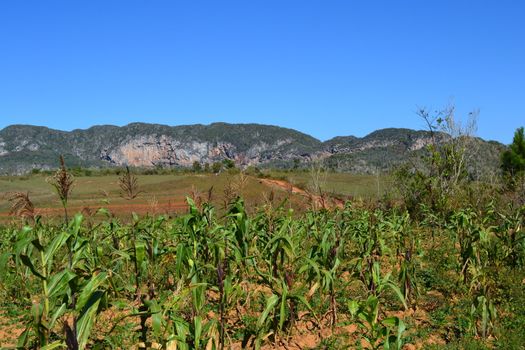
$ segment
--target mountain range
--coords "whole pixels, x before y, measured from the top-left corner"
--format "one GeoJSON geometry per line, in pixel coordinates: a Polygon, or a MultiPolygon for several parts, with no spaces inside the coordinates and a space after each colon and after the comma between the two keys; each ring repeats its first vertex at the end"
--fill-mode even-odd
{"type": "MultiPolygon", "coordinates": [[[[336,171],[347,171],[359,173],[374,173],[378,171],[387,171],[410,159],[416,159],[432,140],[430,132],[396,128],[377,130],[364,137],[340,136],[323,142],[313,137],[295,130],[271,125],[214,123],[209,125],[200,124],[177,126],[141,123],[134,123],[121,127],[109,125],[94,126],[88,129],[78,129],[71,131],[62,131],[40,126],[22,125],[12,125],[0,130],[0,174],[22,174],[35,169],[55,169],[59,155],[63,154],[69,167],[105,167],[126,165],[140,167],[191,167],[196,161],[202,164],[231,159],[239,166],[276,167],[305,167],[314,161],[321,161],[326,166],[336,171]]],[[[470,166],[474,172],[494,170],[498,168],[500,153],[507,147],[500,143],[474,138],[476,147],[471,150],[474,161],[470,166]]],[[[447,135],[440,134],[440,139],[446,143],[447,135]]]]}

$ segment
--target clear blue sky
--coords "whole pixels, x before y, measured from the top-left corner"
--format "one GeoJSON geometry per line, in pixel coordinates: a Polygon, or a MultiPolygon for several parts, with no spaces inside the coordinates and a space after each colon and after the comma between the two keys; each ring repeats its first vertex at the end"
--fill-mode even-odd
{"type": "Polygon", "coordinates": [[[13,124],[33,124],[68,130],[99,124],[123,125],[136,121],[152,122],[173,125],[200,123],[206,124],[217,121],[274,124],[297,129],[324,140],[337,135],[364,135],[378,128],[391,127],[425,128],[415,113],[419,106],[439,108],[454,100],[460,117],[479,108],[478,136],[510,143],[515,128],[525,124],[525,1],[487,1],[433,0],[393,1],[328,1],[246,0],[240,1],[73,0],[56,1],[2,0],[0,4],[0,128],[13,124]]]}

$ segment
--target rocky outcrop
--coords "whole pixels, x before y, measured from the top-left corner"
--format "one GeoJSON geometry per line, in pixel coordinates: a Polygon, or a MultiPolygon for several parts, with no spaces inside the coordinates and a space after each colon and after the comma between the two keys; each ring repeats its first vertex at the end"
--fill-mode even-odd
{"type": "Polygon", "coordinates": [[[289,160],[299,157],[309,157],[308,153],[299,155],[294,152],[280,152],[279,149],[284,146],[294,144],[292,139],[277,140],[272,144],[264,142],[259,142],[240,152],[236,145],[229,142],[219,141],[213,142],[192,140],[186,141],[178,139],[165,135],[142,135],[131,138],[131,137],[112,147],[103,149],[100,153],[100,159],[115,165],[126,165],[142,167],[155,166],[174,166],[191,167],[195,162],[204,163],[211,163],[225,159],[229,159],[240,165],[257,165],[274,160],[289,160]]]}
{"type": "Polygon", "coordinates": [[[0,156],[3,156],[8,154],[9,153],[5,148],[6,144],[1,138],[0,140],[0,156]]]}
{"type": "Polygon", "coordinates": [[[160,136],[150,135],[132,138],[110,149],[103,149],[100,155],[100,159],[105,160],[113,164],[120,165],[126,165],[142,167],[155,166],[177,166],[190,167],[195,162],[212,162],[218,160],[227,158],[235,160],[236,156],[235,146],[229,143],[221,142],[214,144],[207,142],[201,142],[195,141],[185,142],[163,135],[160,136]]]}

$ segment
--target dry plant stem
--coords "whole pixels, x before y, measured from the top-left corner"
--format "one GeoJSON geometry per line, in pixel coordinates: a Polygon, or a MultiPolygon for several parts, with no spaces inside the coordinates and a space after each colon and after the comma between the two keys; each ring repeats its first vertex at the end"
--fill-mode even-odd
{"type": "Polygon", "coordinates": [[[29,192],[23,193],[25,192],[14,192],[7,195],[7,199],[11,204],[10,211],[10,215],[15,215],[23,219],[29,219],[34,222],[35,216],[35,209],[33,204],[29,197],[29,192]]]}
{"type": "Polygon", "coordinates": [[[136,198],[142,191],[140,191],[137,177],[131,173],[129,168],[130,167],[126,166],[126,171],[119,179],[119,185],[122,191],[121,196],[126,199],[129,200],[136,198]]]}
{"type": "Polygon", "coordinates": [[[199,210],[201,210],[203,201],[201,192],[196,189],[194,185],[193,184],[190,192],[190,196],[199,210]]]}
{"type": "Polygon", "coordinates": [[[213,197],[213,193],[214,187],[213,185],[208,189],[207,194],[207,202],[210,203],[211,203],[213,197]]]}
{"type": "Polygon", "coordinates": [[[60,167],[57,171],[53,177],[47,179],[47,182],[51,184],[55,189],[61,201],[64,211],[64,217],[66,226],[68,222],[68,218],[67,203],[73,188],[74,180],[73,176],[67,170],[63,156],[61,154],[60,159],[60,167]]]}

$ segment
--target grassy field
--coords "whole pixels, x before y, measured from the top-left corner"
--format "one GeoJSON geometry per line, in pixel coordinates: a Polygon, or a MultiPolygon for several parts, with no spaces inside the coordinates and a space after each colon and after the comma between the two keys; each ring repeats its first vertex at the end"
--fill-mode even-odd
{"type": "MultiPolygon", "coordinates": [[[[239,175],[224,172],[219,174],[138,175],[141,194],[133,200],[127,200],[122,197],[117,175],[83,176],[75,178],[75,184],[69,204],[71,212],[77,212],[87,208],[96,209],[100,207],[108,208],[117,215],[133,212],[142,213],[151,213],[180,212],[186,209],[185,198],[200,195],[207,198],[209,189],[213,186],[212,202],[219,207],[223,206],[229,191],[234,191],[242,195],[249,207],[255,207],[264,203],[272,191],[276,201],[289,197],[292,206],[299,208],[306,205],[304,196],[288,194],[285,188],[270,186],[254,176],[248,176],[243,180],[239,175]]],[[[0,196],[4,197],[0,202],[0,220],[4,221],[8,219],[10,204],[5,197],[8,193],[17,191],[28,192],[38,212],[49,216],[61,215],[61,207],[57,196],[52,187],[46,181],[46,175],[38,175],[20,176],[0,177],[0,196]]],[[[390,187],[390,178],[339,173],[327,173],[321,175],[321,185],[324,192],[345,197],[378,198],[390,187]]],[[[303,189],[310,189],[312,185],[312,175],[308,172],[272,172],[265,174],[271,177],[284,180],[303,189]]]]}
{"type": "MultiPolygon", "coordinates": [[[[275,199],[287,197],[286,189],[265,185],[257,177],[247,176],[243,181],[238,174],[230,174],[226,172],[219,174],[138,175],[141,194],[133,200],[127,200],[122,197],[117,175],[83,176],[75,178],[75,185],[68,205],[73,212],[88,208],[94,209],[105,206],[117,214],[134,211],[140,213],[176,212],[185,208],[185,198],[197,194],[207,197],[209,189],[213,186],[212,202],[220,207],[224,202],[227,190],[233,190],[242,195],[249,207],[261,205],[273,190],[275,199]]],[[[341,173],[327,173],[321,175],[321,185],[324,192],[346,197],[379,198],[389,189],[390,179],[384,176],[357,175],[341,173]]],[[[0,177],[0,196],[17,191],[28,193],[36,208],[41,213],[49,215],[60,214],[60,203],[54,190],[46,181],[47,175],[37,175],[0,177]]],[[[303,189],[312,189],[312,175],[307,172],[272,172],[267,173],[270,177],[284,180],[303,189]]],[[[5,220],[10,208],[9,202],[4,198],[0,203],[0,217],[5,220]]],[[[291,199],[292,205],[300,207],[305,198],[294,195],[291,199]]]]}
{"type": "MultiPolygon", "coordinates": [[[[336,173],[328,172],[319,174],[319,180],[321,187],[324,192],[356,198],[368,198],[379,199],[386,193],[393,194],[392,189],[393,180],[390,176],[384,175],[374,176],[376,175],[367,175],[343,173],[336,173]]],[[[308,189],[312,187],[314,175],[309,171],[284,172],[282,171],[272,171],[268,173],[273,177],[278,178],[283,178],[299,187],[308,189]]]]}

